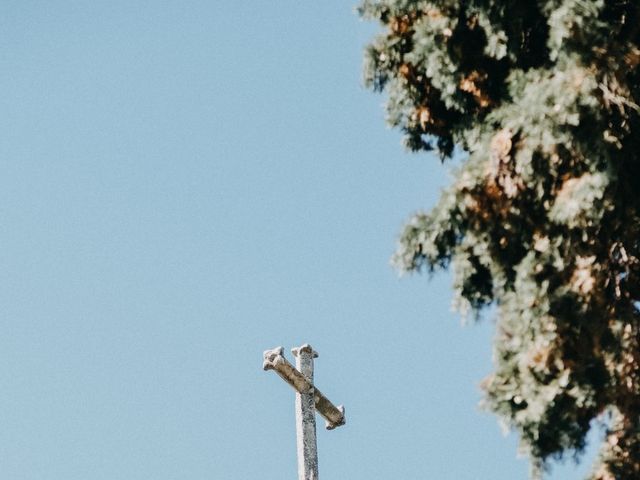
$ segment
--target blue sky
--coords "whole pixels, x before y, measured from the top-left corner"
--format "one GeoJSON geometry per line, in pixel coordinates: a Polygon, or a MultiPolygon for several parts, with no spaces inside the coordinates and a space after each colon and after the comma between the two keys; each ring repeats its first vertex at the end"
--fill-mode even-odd
{"type": "MultiPolygon", "coordinates": [[[[399,134],[384,127],[383,98],[363,89],[361,81],[362,49],[377,27],[359,21],[350,2],[335,1],[24,1],[3,1],[0,10],[0,386],[0,478],[13,480],[268,479],[296,478],[293,391],[274,374],[261,371],[262,351],[280,345],[288,349],[309,341],[320,354],[316,362],[316,383],[330,399],[347,407],[347,425],[329,433],[319,429],[320,473],[323,479],[445,479],[470,480],[526,478],[527,462],[516,459],[516,438],[502,435],[495,418],[478,410],[478,382],[491,371],[491,320],[466,328],[450,310],[450,276],[400,278],[387,264],[403,221],[415,210],[430,208],[449,178],[436,157],[404,153],[399,134]]],[[[580,478],[585,469],[566,465],[549,478],[580,478]]]]}

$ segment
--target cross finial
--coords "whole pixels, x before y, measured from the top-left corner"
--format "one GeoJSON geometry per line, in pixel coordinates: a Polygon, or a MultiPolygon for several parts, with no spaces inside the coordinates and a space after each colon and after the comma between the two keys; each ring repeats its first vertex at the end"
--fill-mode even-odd
{"type": "Polygon", "coordinates": [[[344,407],[333,405],[313,384],[313,359],[318,357],[318,353],[308,344],[291,349],[296,359],[296,368],[284,357],[284,348],[278,347],[264,352],[263,370],[273,370],[290,385],[296,390],[296,425],[297,435],[299,480],[318,480],[315,409],[326,419],[326,428],[330,430],[345,424],[344,407]]]}

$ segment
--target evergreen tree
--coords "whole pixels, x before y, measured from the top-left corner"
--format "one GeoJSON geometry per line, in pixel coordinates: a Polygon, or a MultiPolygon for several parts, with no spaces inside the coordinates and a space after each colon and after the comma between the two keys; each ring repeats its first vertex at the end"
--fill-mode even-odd
{"type": "Polygon", "coordinates": [[[388,93],[388,122],[402,130],[407,147],[415,151],[436,149],[444,161],[457,149],[467,153],[453,180],[431,212],[415,214],[405,225],[393,261],[402,272],[430,271],[452,265],[457,307],[476,314],[486,305],[496,306],[495,372],[483,381],[484,405],[521,436],[521,447],[536,466],[547,467],[549,459],[581,452],[594,418],[607,425],[603,446],[590,479],[640,479],[640,107],[640,2],[633,0],[364,0],[359,9],[364,18],[378,20],[385,29],[366,49],[365,80],[370,88],[388,93]]]}

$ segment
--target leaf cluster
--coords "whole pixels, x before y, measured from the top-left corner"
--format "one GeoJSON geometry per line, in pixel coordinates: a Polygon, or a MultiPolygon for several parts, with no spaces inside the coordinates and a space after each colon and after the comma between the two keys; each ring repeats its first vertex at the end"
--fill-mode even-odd
{"type": "Polygon", "coordinates": [[[483,382],[485,407],[496,413],[507,427],[519,431],[522,449],[537,463],[583,449],[586,435],[594,419],[603,419],[609,429],[593,479],[640,478],[640,195],[640,69],[640,3],[628,0],[364,0],[359,11],[366,18],[379,21],[384,30],[366,49],[364,75],[368,87],[387,93],[387,122],[403,131],[406,147],[415,151],[436,149],[444,160],[452,156],[455,145],[468,154],[433,210],[415,215],[405,224],[393,262],[400,270],[410,272],[453,267],[456,304],[461,311],[478,312],[487,305],[496,305],[495,371],[483,382]]]}

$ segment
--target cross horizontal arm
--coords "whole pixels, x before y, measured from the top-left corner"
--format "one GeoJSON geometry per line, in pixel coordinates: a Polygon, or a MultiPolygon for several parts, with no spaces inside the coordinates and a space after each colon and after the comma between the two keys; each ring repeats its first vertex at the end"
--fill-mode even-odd
{"type": "Polygon", "coordinates": [[[264,354],[263,368],[265,371],[269,370],[273,370],[299,393],[310,393],[313,388],[313,384],[286,359],[283,354],[284,350],[281,346],[274,349],[265,351],[264,354]]]}
{"type": "Polygon", "coordinates": [[[336,406],[330,401],[300,372],[284,357],[282,346],[274,349],[265,351],[264,355],[263,370],[273,370],[299,393],[307,393],[314,392],[314,398],[315,408],[326,421],[326,428],[330,430],[345,424],[344,406],[336,406]]]}

